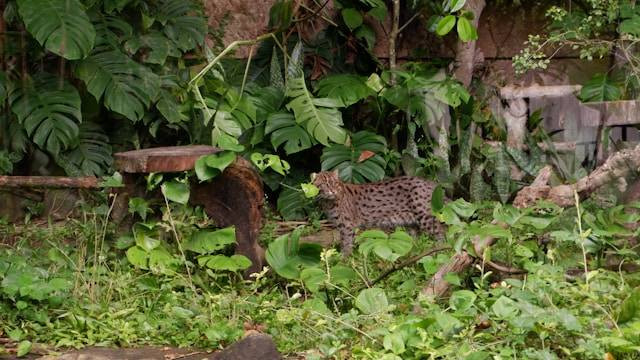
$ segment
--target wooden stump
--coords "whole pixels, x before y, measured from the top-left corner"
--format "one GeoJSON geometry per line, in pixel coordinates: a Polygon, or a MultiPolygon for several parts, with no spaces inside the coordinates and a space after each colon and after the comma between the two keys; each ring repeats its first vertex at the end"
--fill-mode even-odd
{"type": "MultiPolygon", "coordinates": [[[[206,183],[191,182],[190,204],[203,206],[207,214],[220,226],[235,226],[237,243],[236,252],[248,257],[252,262],[252,266],[245,272],[245,276],[262,269],[264,256],[264,251],[258,243],[258,234],[261,226],[264,195],[261,180],[249,162],[239,157],[220,175],[206,183]]],[[[163,147],[124,152],[115,154],[115,167],[123,173],[124,187],[116,190],[117,196],[113,211],[114,221],[121,221],[127,214],[129,197],[139,196],[141,192],[135,181],[138,174],[187,171],[193,169],[198,158],[204,155],[213,154],[222,150],[211,146],[197,145],[189,146],[163,147]]]]}

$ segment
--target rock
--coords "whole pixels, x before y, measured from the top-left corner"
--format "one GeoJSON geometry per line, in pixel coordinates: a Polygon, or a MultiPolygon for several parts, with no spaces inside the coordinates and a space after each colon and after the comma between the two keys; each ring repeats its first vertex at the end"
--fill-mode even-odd
{"type": "Polygon", "coordinates": [[[282,358],[281,354],[278,351],[272,339],[269,335],[258,333],[254,333],[228,347],[224,350],[218,353],[212,354],[211,360],[278,360],[282,358]]]}

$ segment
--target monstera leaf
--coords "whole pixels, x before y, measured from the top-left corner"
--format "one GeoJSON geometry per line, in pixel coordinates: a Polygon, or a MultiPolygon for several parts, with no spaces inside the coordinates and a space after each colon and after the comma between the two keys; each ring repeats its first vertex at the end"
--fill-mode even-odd
{"type": "Polygon", "coordinates": [[[118,50],[107,50],[103,48],[93,54],[88,58],[79,63],[76,69],[77,76],[85,82],[88,90],[98,101],[104,97],[104,105],[109,109],[124,116],[133,121],[140,120],[151,103],[156,97],[160,84],[158,76],[142,65],[135,62],[118,50]]]}
{"type": "Polygon", "coordinates": [[[283,144],[285,144],[284,149],[287,154],[288,155],[310,148],[312,145],[312,141],[306,130],[297,123],[293,115],[289,113],[278,112],[272,114],[268,117],[265,129],[265,134],[271,133],[271,142],[275,150],[283,144]]]}
{"type": "Polygon", "coordinates": [[[119,17],[113,16],[104,16],[102,13],[94,12],[91,15],[91,19],[94,25],[96,33],[96,46],[107,45],[113,48],[118,48],[122,40],[133,36],[133,29],[131,25],[119,17]]]}
{"type": "Polygon", "coordinates": [[[9,97],[10,104],[12,110],[24,128],[28,136],[41,148],[56,156],[63,150],[71,146],[77,139],[79,132],[78,124],[82,120],[80,96],[75,88],[69,84],[49,75],[43,74],[30,83],[13,91],[9,97]]]}
{"type": "Polygon", "coordinates": [[[80,125],[79,143],[76,148],[61,156],[60,164],[68,174],[76,176],[84,175],[87,176],[91,175],[98,176],[104,175],[106,169],[110,167],[113,161],[112,155],[112,149],[109,143],[109,139],[99,125],[95,123],[87,122],[80,125]]]}
{"type": "Polygon", "coordinates": [[[18,11],[25,24],[27,31],[43,46],[48,50],[69,60],[78,60],[86,57],[93,48],[96,35],[95,30],[84,10],[83,4],[77,0],[17,0],[18,11]]]}
{"type": "Polygon", "coordinates": [[[157,31],[154,31],[144,35],[133,37],[125,43],[125,49],[131,54],[136,54],[141,49],[146,49],[150,50],[143,56],[143,62],[162,65],[164,64],[168,56],[172,56],[176,57],[181,55],[173,46],[170,40],[161,33],[157,31]]]}
{"type": "Polygon", "coordinates": [[[292,99],[286,106],[288,109],[293,111],[297,122],[306,128],[307,132],[313,136],[317,141],[326,146],[331,142],[340,143],[344,143],[346,136],[346,132],[342,125],[343,125],[341,113],[337,108],[343,105],[341,101],[327,98],[315,98],[307,88],[303,77],[289,79],[287,86],[286,95],[292,99]]]}
{"type": "Polygon", "coordinates": [[[196,7],[192,1],[174,0],[166,0],[161,2],[157,19],[163,26],[164,33],[175,43],[175,45],[183,51],[188,51],[194,49],[199,45],[203,44],[207,29],[206,20],[200,8],[196,7]]]}
{"type": "Polygon", "coordinates": [[[622,97],[622,93],[619,84],[606,74],[597,74],[585,84],[581,90],[580,95],[580,99],[584,102],[592,102],[611,101],[618,100],[622,97]]]}
{"type": "Polygon", "coordinates": [[[349,106],[376,93],[366,84],[366,78],[352,74],[340,74],[328,76],[319,81],[317,87],[318,96],[330,98],[342,101],[345,106],[349,106]]]}
{"type": "Polygon", "coordinates": [[[367,131],[361,131],[352,135],[351,146],[347,146],[339,144],[335,144],[324,149],[321,158],[322,171],[338,169],[342,180],[355,183],[363,183],[369,181],[378,181],[384,178],[386,161],[380,154],[386,151],[386,142],[383,137],[367,131]]]}

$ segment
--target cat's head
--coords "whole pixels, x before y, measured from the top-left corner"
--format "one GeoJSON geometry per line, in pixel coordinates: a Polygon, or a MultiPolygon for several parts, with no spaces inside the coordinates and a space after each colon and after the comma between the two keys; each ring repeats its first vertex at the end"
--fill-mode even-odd
{"type": "Polygon", "coordinates": [[[333,200],[337,197],[339,193],[342,189],[342,183],[339,177],[338,171],[337,170],[333,171],[324,171],[316,174],[316,173],[311,174],[312,183],[319,189],[319,197],[324,199],[333,200]]]}

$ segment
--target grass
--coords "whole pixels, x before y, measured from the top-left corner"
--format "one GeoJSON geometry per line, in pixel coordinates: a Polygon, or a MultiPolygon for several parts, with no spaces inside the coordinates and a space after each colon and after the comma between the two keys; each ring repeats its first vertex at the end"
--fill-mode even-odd
{"type": "MultiPolygon", "coordinates": [[[[233,272],[198,268],[190,256],[191,281],[184,270],[168,273],[138,268],[129,263],[124,249],[118,249],[119,237],[112,225],[104,222],[108,209],[98,207],[76,220],[60,223],[1,224],[0,230],[0,337],[7,337],[18,343],[25,340],[46,345],[52,349],[93,345],[124,347],[143,345],[166,345],[212,349],[221,348],[237,340],[248,330],[257,329],[272,335],[283,354],[303,354],[310,359],[603,359],[606,354],[616,359],[637,359],[640,347],[640,294],[640,274],[597,269],[597,256],[590,243],[555,240],[544,248],[531,239],[559,231],[581,235],[593,228],[589,213],[584,214],[581,225],[586,229],[574,229],[575,212],[567,210],[543,231],[529,226],[512,229],[512,237],[497,242],[492,257],[528,270],[529,275],[509,278],[502,277],[482,266],[448,279],[455,286],[451,297],[437,301],[420,297],[420,289],[453,252],[426,257],[414,265],[395,272],[371,289],[367,289],[361,278],[366,271],[372,279],[394,264],[372,253],[366,257],[359,251],[346,261],[334,252],[323,252],[322,262],[306,273],[317,275],[336,266],[351,269],[357,276],[342,283],[336,276],[315,282],[311,277],[285,279],[272,272],[264,272],[246,282],[233,272]],[[583,273],[574,278],[567,275],[567,268],[582,268],[583,248],[590,258],[588,285],[583,273]]],[[[173,210],[175,228],[167,228],[166,232],[185,234],[196,215],[173,210]]],[[[420,239],[405,256],[409,257],[436,245],[427,239],[420,239]]],[[[272,222],[266,226],[261,237],[266,244],[274,243],[276,227],[272,222]]],[[[618,248],[626,262],[639,263],[636,252],[618,248]]],[[[479,209],[475,222],[493,220],[479,209]]],[[[177,259],[183,256],[173,247],[177,259]]]]}

